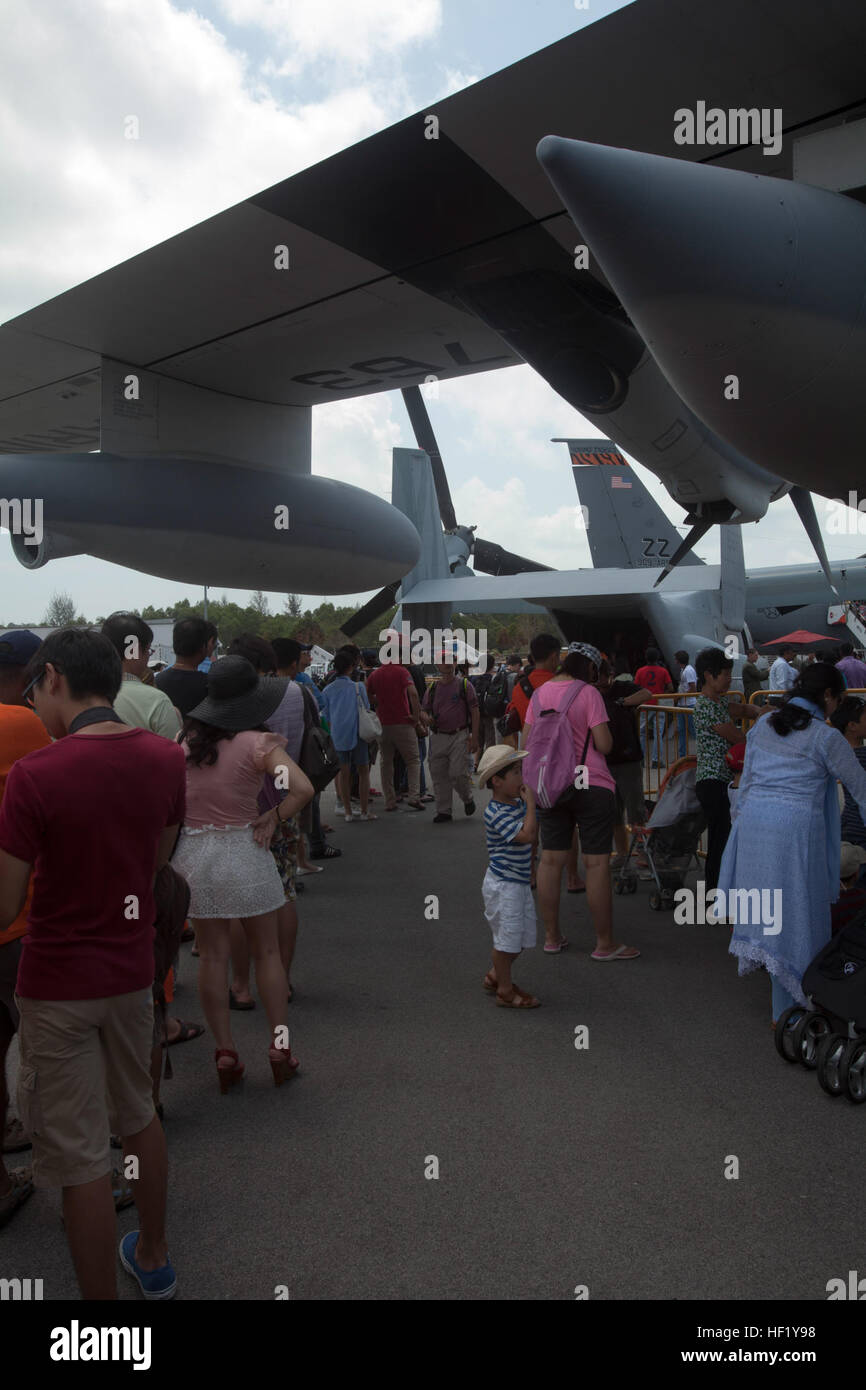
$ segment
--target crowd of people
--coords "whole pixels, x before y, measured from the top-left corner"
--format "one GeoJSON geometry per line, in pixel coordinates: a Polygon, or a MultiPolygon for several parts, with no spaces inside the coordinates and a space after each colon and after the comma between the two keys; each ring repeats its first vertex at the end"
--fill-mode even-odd
{"type": "Polygon", "coordinates": [[[793,653],[784,651],[771,668],[752,650],[743,671],[744,695],[730,696],[733,661],[718,648],[678,653],[672,674],[652,646],[632,674],[624,654],[539,633],[528,658],[493,654],[473,671],[444,649],[435,674],[346,644],[321,682],[310,679],[308,649],[293,639],[241,635],[217,657],[218,632],[201,618],[187,618],[174,626],[174,665],[153,672],[151,628],[135,614],[118,613],[97,632],[67,627],[41,640],[24,630],[0,638],[0,1119],[6,1155],[32,1147],[32,1167],[0,1169],[0,1226],[12,1218],[37,1186],[61,1187],[66,1234],[83,1298],[116,1298],[114,1210],[135,1200],[141,1225],[120,1242],[120,1261],[148,1299],[172,1298],[177,1286],[165,1232],[167,1164],[159,1089],[168,1048],[202,1037],[205,1026],[170,1015],[179,942],[194,941],[201,1009],[213,1042],[219,1093],[233,1091],[247,1070],[232,1033],[232,1010],[252,1010],[251,966],[264,1019],[261,1061],[279,1087],[298,1073],[288,1025],[302,879],[342,856],[320,807],[321,792],[332,780],[344,824],[402,812],[446,828],[459,805],[472,817],[480,791],[490,793],[483,813],[489,862],[481,890],[494,950],[482,987],[504,1008],[537,1008],[541,1000],[513,980],[513,963],[536,942],[536,903],[550,955],[570,946],[560,927],[563,870],[568,893],[585,893],[598,963],[635,961],[641,952],[615,938],[610,876],[628,852],[628,829],[646,820],[643,764],[661,760],[658,702],[679,695],[678,753],[695,749],[695,790],[707,821],[706,886],[720,890],[783,887],[785,923],[772,937],[758,923],[734,922],[730,945],[742,973],[763,965],[772,977],[772,1018],[800,995],[802,971],[835,927],[866,908],[866,701],[846,691],[866,682],[866,666],[844,650],[835,664],[812,660],[776,687],[793,653]],[[17,1117],[7,1114],[6,1054],[17,1031],[20,1057],[17,1117]],[[112,1141],[133,1161],[131,1187],[111,1162],[112,1141]],[[764,682],[787,692],[777,706],[752,703],[764,682]],[[380,789],[370,783],[378,759],[380,789]]]}

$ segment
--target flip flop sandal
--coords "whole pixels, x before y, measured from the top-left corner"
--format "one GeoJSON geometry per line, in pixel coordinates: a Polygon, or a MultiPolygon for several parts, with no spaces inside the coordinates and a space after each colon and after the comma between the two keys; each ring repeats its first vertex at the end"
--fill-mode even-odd
{"type": "Polygon", "coordinates": [[[558,944],[552,946],[547,944],[543,947],[545,953],[558,953],[569,946],[569,942],[564,936],[558,944]]]}
{"type": "Polygon", "coordinates": [[[203,1026],[198,1024],[188,1024],[179,1019],[177,1021],[180,1025],[180,1031],[178,1035],[172,1039],[168,1040],[167,1046],[170,1046],[189,1041],[202,1035],[205,1030],[203,1026]]]}
{"type": "Polygon", "coordinates": [[[494,995],[497,993],[498,988],[498,984],[493,978],[489,971],[485,976],[482,983],[484,991],[489,994],[494,995]]]}
{"type": "Polygon", "coordinates": [[[631,960],[639,957],[641,953],[637,948],[628,947],[623,945],[612,952],[600,954],[594,951],[591,954],[591,958],[596,961],[605,962],[617,960],[631,960]]]}
{"type": "Polygon", "coordinates": [[[231,990],[229,992],[229,1005],[230,1009],[241,1011],[248,1011],[255,1008],[256,1004],[254,1000],[242,1002],[238,1001],[231,990]]]}

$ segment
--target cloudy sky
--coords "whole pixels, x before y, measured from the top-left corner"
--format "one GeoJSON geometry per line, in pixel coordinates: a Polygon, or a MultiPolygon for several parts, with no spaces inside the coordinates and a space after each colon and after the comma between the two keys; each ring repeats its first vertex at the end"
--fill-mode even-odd
{"type": "MultiPolygon", "coordinates": [[[[205,0],[194,7],[158,0],[0,0],[3,40],[0,71],[0,323],[441,98],[616,10],[621,0],[590,0],[586,10],[569,0],[205,0]],[[123,119],[134,112],[140,120],[140,140],[123,139],[123,119]]],[[[575,527],[575,495],[566,448],[549,442],[552,437],[598,433],[526,366],[445,383],[429,406],[461,523],[477,524],[482,535],[549,565],[566,568],[590,563],[587,544],[575,527]]],[[[86,615],[198,596],[200,591],[85,557],[56,561],[31,574],[21,569],[4,540],[0,545],[0,623],[39,620],[54,590],[68,591],[86,615]]],[[[313,412],[313,470],[389,496],[391,447],[415,445],[398,392],[316,407],[313,412]]],[[[783,499],[758,526],[744,528],[747,564],[757,566],[808,561],[812,554],[789,502],[783,499]]],[[[828,536],[829,555],[842,558],[866,550],[864,537],[828,536]]],[[[683,517],[651,474],[641,469],[643,479],[677,525],[683,517]]],[[[707,540],[698,553],[715,562],[717,540],[707,540]]],[[[271,595],[272,612],[282,608],[282,595],[271,595]]],[[[247,591],[230,591],[230,597],[245,603],[247,591]]]]}

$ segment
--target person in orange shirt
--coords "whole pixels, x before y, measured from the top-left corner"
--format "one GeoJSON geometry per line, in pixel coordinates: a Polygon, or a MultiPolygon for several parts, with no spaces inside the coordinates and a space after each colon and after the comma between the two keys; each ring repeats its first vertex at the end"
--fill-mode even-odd
{"type": "MultiPolygon", "coordinates": [[[[49,745],[51,741],[42,722],[22,698],[26,664],[41,645],[41,639],[27,630],[15,630],[0,637],[0,803],[3,797],[7,776],[14,762],[29,752],[49,745]]],[[[31,885],[21,914],[0,934],[0,1131],[3,1135],[3,1153],[17,1153],[29,1148],[29,1141],[19,1119],[14,1119],[7,1125],[8,1090],[6,1082],[6,1055],[18,1026],[18,1013],[14,1000],[21,940],[26,931],[32,891],[31,885]]],[[[34,1190],[30,1167],[23,1167],[8,1171],[0,1154],[0,1227],[5,1225],[34,1190]]]]}
{"type": "Polygon", "coordinates": [[[539,634],[530,642],[530,652],[534,664],[528,675],[520,676],[515,682],[510,703],[506,711],[506,716],[513,711],[520,721],[520,733],[522,737],[529,700],[534,690],[553,677],[559,665],[560,655],[560,640],[550,634],[539,634]]]}

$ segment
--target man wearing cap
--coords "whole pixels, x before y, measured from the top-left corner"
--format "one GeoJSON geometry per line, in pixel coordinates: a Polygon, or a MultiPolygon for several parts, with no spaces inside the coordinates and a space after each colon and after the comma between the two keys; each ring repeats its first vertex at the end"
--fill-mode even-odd
{"type": "MultiPolygon", "coordinates": [[[[293,679],[298,683],[310,689],[321,710],[323,704],[321,691],[310,676],[307,668],[312,664],[311,651],[311,646],[297,643],[298,650],[297,667],[293,679]]],[[[294,639],[285,639],[287,640],[294,641],[294,639]]]]}
{"type": "Polygon", "coordinates": [[[440,678],[428,689],[421,708],[429,715],[432,729],[430,759],[430,768],[434,784],[437,812],[433,824],[446,823],[452,821],[452,796],[455,791],[463,803],[466,815],[472,815],[476,808],[473,798],[466,753],[473,754],[478,750],[479,712],[476,692],[466,677],[455,676],[454,653],[448,652],[445,660],[438,662],[440,678]]]}
{"type": "MultiPolygon", "coordinates": [[[[32,750],[49,746],[50,740],[43,724],[25,702],[22,693],[26,682],[25,667],[42,642],[35,634],[25,629],[5,633],[0,640],[0,806],[3,799],[6,779],[13,764],[32,750]]],[[[33,888],[28,886],[27,898],[21,911],[8,928],[0,931],[0,1132],[3,1136],[3,1153],[18,1153],[30,1147],[29,1140],[18,1118],[6,1123],[8,1100],[5,1066],[6,1053],[18,1026],[19,1014],[14,998],[18,968],[33,888]]],[[[4,1226],[34,1190],[30,1167],[18,1168],[8,1173],[0,1156],[0,1227],[4,1226]]]]}

